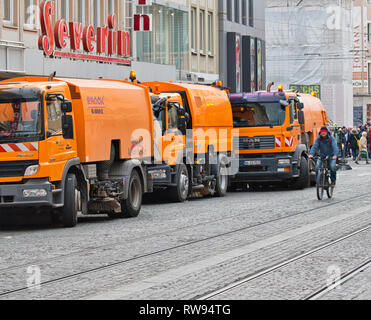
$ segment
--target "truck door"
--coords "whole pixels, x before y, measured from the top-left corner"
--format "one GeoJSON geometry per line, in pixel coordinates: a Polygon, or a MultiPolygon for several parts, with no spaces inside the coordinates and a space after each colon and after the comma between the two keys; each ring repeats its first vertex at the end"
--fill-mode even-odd
{"type": "Polygon", "coordinates": [[[163,138],[164,156],[169,160],[169,164],[172,165],[176,164],[177,159],[178,155],[185,147],[184,142],[185,138],[178,128],[179,118],[178,114],[178,110],[182,106],[177,102],[172,102],[168,101],[166,109],[166,131],[163,138]]]}
{"type": "Polygon", "coordinates": [[[297,145],[301,143],[301,127],[298,122],[298,112],[297,103],[299,102],[294,99],[290,100],[289,108],[290,116],[290,125],[292,126],[291,137],[289,138],[290,146],[296,148],[297,145]]]}
{"type": "Polygon", "coordinates": [[[50,162],[59,162],[67,160],[76,157],[76,147],[74,141],[64,139],[62,131],[62,115],[61,105],[62,101],[61,98],[53,97],[49,99],[51,100],[46,102],[46,122],[48,153],[50,162]]]}

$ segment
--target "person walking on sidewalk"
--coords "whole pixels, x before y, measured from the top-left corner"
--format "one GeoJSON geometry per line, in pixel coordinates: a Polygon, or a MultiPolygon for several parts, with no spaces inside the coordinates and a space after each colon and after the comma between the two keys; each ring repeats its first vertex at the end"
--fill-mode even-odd
{"type": "Polygon", "coordinates": [[[349,136],[349,140],[350,146],[352,152],[353,160],[356,160],[357,157],[359,152],[358,141],[359,138],[358,135],[356,128],[353,128],[349,136]]]}
{"type": "Polygon", "coordinates": [[[316,182],[318,178],[319,169],[322,167],[323,163],[322,158],[330,157],[329,163],[330,169],[331,186],[335,188],[336,182],[336,163],[338,156],[339,149],[338,148],[336,139],[332,136],[331,136],[330,132],[326,127],[322,127],[320,131],[320,135],[316,140],[310,152],[309,158],[312,159],[317,153],[319,150],[320,156],[317,161],[316,168],[316,182]]]}
{"type": "Polygon", "coordinates": [[[362,154],[366,157],[366,164],[369,164],[368,150],[367,145],[367,132],[364,131],[360,140],[360,144],[359,153],[357,158],[355,162],[357,164],[359,164],[358,160],[359,162],[360,158],[361,160],[362,154]]]}

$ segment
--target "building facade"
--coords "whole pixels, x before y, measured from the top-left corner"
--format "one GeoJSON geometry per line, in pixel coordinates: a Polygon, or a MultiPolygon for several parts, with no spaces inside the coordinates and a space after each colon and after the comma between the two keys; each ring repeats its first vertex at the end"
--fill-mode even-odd
{"type": "Polygon", "coordinates": [[[371,1],[367,0],[355,0],[353,10],[353,87],[354,97],[353,110],[354,120],[353,122],[354,126],[359,126],[371,121],[371,51],[371,1]]]}
{"type": "Polygon", "coordinates": [[[219,32],[220,58],[219,62],[220,76],[221,80],[231,89],[231,92],[250,92],[265,89],[266,83],[265,42],[265,0],[219,0],[219,32]]]}
{"type": "Polygon", "coordinates": [[[267,82],[273,81],[277,84],[283,84],[286,89],[292,88],[307,93],[316,90],[323,103],[332,122],[340,125],[353,126],[353,97],[352,78],[353,50],[352,11],[353,7],[352,0],[304,0],[300,1],[294,0],[267,0],[266,17],[267,65],[267,82]]]}
{"type": "Polygon", "coordinates": [[[167,80],[175,77],[175,66],[143,63],[133,59],[133,39],[132,16],[134,2],[117,0],[55,0],[51,1],[29,0],[5,0],[0,2],[0,78],[8,78],[17,75],[48,75],[56,70],[58,76],[88,78],[102,77],[123,79],[128,76],[131,69],[135,69],[142,80],[153,80],[155,76],[161,80],[167,80]],[[40,7],[42,3],[50,6],[41,14],[40,7]],[[114,22],[109,21],[109,16],[115,14],[114,22]],[[43,45],[39,45],[40,36],[44,40],[43,45]],[[58,24],[59,29],[56,36],[54,31],[58,24]],[[47,24],[50,30],[43,30],[47,24]],[[88,30],[84,36],[85,26],[88,30]]]}
{"type": "Polygon", "coordinates": [[[156,0],[150,1],[122,0],[3,0],[0,3],[0,79],[23,75],[48,75],[55,71],[61,77],[93,78],[98,77],[122,79],[129,76],[130,70],[136,70],[140,81],[167,81],[171,79],[184,81],[210,83],[219,78],[218,53],[218,0],[156,0]]]}

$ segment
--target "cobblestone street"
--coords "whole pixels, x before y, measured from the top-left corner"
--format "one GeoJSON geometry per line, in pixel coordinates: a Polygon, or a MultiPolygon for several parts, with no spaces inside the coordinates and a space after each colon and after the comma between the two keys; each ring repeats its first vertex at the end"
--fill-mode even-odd
{"type": "Polygon", "coordinates": [[[73,229],[54,228],[45,217],[28,217],[28,221],[39,219],[38,225],[20,225],[18,216],[13,226],[1,227],[0,232],[0,299],[232,299],[302,299],[310,297],[321,299],[371,299],[370,259],[371,255],[371,200],[369,196],[370,166],[352,164],[353,170],[338,172],[338,182],[333,199],[317,201],[315,188],[296,191],[275,187],[263,189],[259,191],[228,193],[225,198],[200,199],[190,200],[183,204],[174,204],[163,200],[146,202],[138,218],[117,220],[111,220],[105,216],[79,217],[79,224],[73,229]],[[40,270],[41,286],[28,288],[30,276],[35,267],[40,270]],[[342,279],[350,273],[337,288],[328,292],[323,291],[330,285],[342,279]]]}

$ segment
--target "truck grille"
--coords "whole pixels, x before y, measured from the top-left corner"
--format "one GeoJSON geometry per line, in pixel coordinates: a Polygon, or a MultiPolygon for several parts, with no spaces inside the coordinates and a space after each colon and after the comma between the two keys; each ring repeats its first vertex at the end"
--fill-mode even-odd
{"type": "Polygon", "coordinates": [[[9,177],[23,177],[25,172],[26,168],[32,165],[37,165],[39,161],[35,160],[30,160],[28,161],[16,161],[4,162],[0,162],[0,178],[9,177]]]}
{"type": "Polygon", "coordinates": [[[258,136],[254,137],[241,137],[235,138],[234,142],[234,146],[235,148],[239,147],[239,150],[253,150],[274,149],[275,147],[275,136],[258,136]]]}

